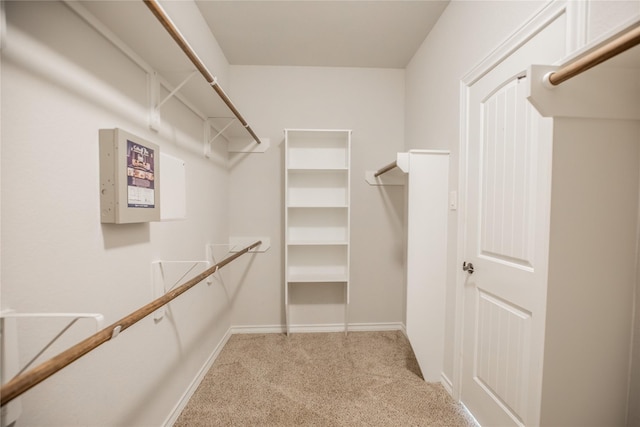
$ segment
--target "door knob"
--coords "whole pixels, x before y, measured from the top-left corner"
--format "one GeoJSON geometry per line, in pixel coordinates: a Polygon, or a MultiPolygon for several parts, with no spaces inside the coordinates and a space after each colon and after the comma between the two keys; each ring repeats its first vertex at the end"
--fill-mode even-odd
{"type": "Polygon", "coordinates": [[[470,273],[468,274],[473,274],[474,272],[474,267],[472,263],[463,262],[463,266],[462,267],[463,271],[470,273]]]}

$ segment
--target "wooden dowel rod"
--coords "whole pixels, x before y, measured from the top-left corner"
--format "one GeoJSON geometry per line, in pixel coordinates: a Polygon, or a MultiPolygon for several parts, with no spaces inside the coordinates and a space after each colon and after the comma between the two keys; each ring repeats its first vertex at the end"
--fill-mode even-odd
{"type": "Polygon", "coordinates": [[[253,130],[251,128],[248,124],[245,128],[249,134],[253,137],[254,141],[255,141],[258,143],[260,143],[260,140],[253,130]]]}
{"type": "Polygon", "coordinates": [[[374,177],[377,177],[391,170],[396,167],[397,167],[397,161],[395,161],[391,163],[378,170],[374,175],[374,177]]]}
{"type": "Polygon", "coordinates": [[[234,105],[222,88],[217,82],[210,83],[212,87],[223,101],[229,108],[242,124],[242,125],[246,127],[248,125],[246,121],[239,112],[234,105]]]}
{"type": "Polygon", "coordinates": [[[157,0],[143,0],[147,6],[191,61],[197,69],[216,92],[218,95],[258,144],[261,144],[260,140],[250,128],[244,118],[217,82],[215,78],[200,59],[176,26],[164,10],[157,0]]]}
{"type": "Polygon", "coordinates": [[[4,405],[57,372],[112,338],[117,335],[142,319],[173,300],[221,268],[262,243],[258,241],[226,258],[183,284],[135,311],[123,318],[32,369],[15,377],[0,388],[0,406],[4,405]]]}
{"type": "Polygon", "coordinates": [[[623,34],[619,37],[613,40],[590,53],[566,65],[549,75],[549,82],[553,85],[557,85],[629,49],[640,44],[640,26],[623,34]]]}

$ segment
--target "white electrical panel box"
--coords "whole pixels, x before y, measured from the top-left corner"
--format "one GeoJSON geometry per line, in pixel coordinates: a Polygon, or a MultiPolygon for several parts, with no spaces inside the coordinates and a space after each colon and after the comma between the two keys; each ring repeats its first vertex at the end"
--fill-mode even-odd
{"type": "Polygon", "coordinates": [[[100,129],[99,134],[100,169],[100,198],[101,222],[121,224],[160,221],[160,155],[159,146],[120,129],[100,129]]]}

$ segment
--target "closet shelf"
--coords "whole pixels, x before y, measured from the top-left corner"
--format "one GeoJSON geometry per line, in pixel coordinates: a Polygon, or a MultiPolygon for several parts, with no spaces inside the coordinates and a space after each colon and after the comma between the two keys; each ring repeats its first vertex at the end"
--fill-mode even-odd
{"type": "Polygon", "coordinates": [[[398,152],[396,161],[390,163],[375,171],[365,171],[365,179],[369,185],[376,186],[400,186],[406,184],[406,174],[410,173],[410,159],[409,154],[416,154],[449,155],[449,151],[439,150],[412,149],[407,152],[398,152]]]}
{"type": "MultiPolygon", "coordinates": [[[[259,138],[222,88],[216,78],[209,70],[158,1],[152,0],[129,2],[78,2],[65,0],[65,4],[96,30],[115,45],[148,75],[151,90],[150,109],[150,127],[157,131],[160,127],[160,107],[173,96],[179,100],[205,122],[205,153],[213,135],[220,133],[229,141],[229,152],[262,152],[266,150],[265,141],[259,138]],[[160,85],[164,86],[169,93],[168,97],[161,94],[160,85]],[[203,78],[190,78],[194,72],[201,74],[203,78]],[[228,123],[232,117],[232,122],[228,128],[220,132],[228,123]],[[140,33],[139,28],[145,28],[144,34],[140,33]]],[[[192,29],[185,26],[184,31],[194,43],[201,42],[192,29]]],[[[170,15],[180,17],[182,9],[178,13],[170,15]]],[[[204,51],[202,55],[211,56],[208,52],[204,51]]],[[[178,10],[178,5],[170,8],[178,10]]]]}
{"type": "Polygon", "coordinates": [[[340,283],[347,282],[348,278],[346,274],[289,274],[287,281],[289,283],[340,283]]]}
{"type": "Polygon", "coordinates": [[[290,204],[286,207],[289,209],[300,209],[302,210],[311,208],[316,209],[333,209],[342,210],[348,208],[348,205],[344,204],[332,205],[310,205],[294,204],[290,204]]]}
{"type": "Polygon", "coordinates": [[[527,98],[543,117],[563,117],[624,120],[640,120],[640,87],[637,83],[640,67],[640,21],[629,30],[624,31],[616,37],[586,54],[578,54],[563,67],[548,65],[531,65],[527,71],[527,98]],[[611,59],[615,52],[619,57],[611,59]],[[628,47],[625,52],[621,47],[628,47]]]}
{"type": "Polygon", "coordinates": [[[640,44],[640,23],[636,26],[626,31],[604,44],[598,47],[589,53],[578,57],[556,70],[548,73],[542,78],[547,87],[554,87],[618,55],[640,44]]]}
{"type": "Polygon", "coordinates": [[[261,144],[260,140],[219,84],[216,77],[213,76],[184,37],[160,4],[157,0],[144,0],[145,4],[159,21],[196,68],[198,70],[228,108],[251,136],[252,136],[256,143],[261,144]]]}
{"type": "Polygon", "coordinates": [[[291,246],[345,246],[349,244],[349,242],[344,240],[336,240],[332,241],[324,240],[311,240],[297,241],[293,240],[286,243],[291,246]]]}
{"type": "Polygon", "coordinates": [[[405,185],[406,181],[406,177],[405,175],[408,171],[408,153],[397,153],[396,160],[375,171],[365,171],[365,179],[369,185],[378,186],[396,186],[405,185]]]}
{"type": "Polygon", "coordinates": [[[374,173],[374,177],[376,177],[376,178],[385,173],[397,167],[398,167],[398,165],[397,161],[395,161],[385,166],[374,173]]]}
{"type": "Polygon", "coordinates": [[[292,209],[313,209],[318,208],[322,209],[329,208],[348,208],[348,204],[291,204],[287,206],[287,208],[292,209]]]}
{"type": "Polygon", "coordinates": [[[342,171],[347,172],[349,169],[346,167],[324,167],[318,166],[316,167],[303,168],[295,167],[290,167],[286,170],[291,173],[299,173],[303,174],[307,173],[309,174],[327,172],[337,172],[342,171]]]}

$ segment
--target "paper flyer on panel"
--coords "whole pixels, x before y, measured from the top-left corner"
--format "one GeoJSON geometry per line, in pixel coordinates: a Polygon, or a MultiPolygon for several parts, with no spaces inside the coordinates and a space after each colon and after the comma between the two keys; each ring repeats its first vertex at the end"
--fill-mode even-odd
{"type": "Polygon", "coordinates": [[[155,208],[155,155],[154,150],[127,139],[127,201],[128,207],[141,208],[155,208]]]}

